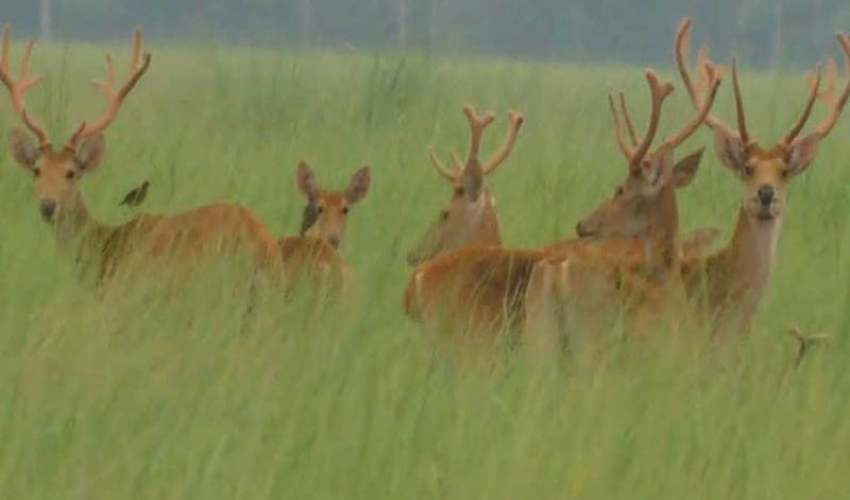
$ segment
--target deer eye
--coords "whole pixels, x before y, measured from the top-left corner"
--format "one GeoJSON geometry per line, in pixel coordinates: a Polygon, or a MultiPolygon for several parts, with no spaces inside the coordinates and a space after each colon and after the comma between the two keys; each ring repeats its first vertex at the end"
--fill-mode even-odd
{"type": "Polygon", "coordinates": [[[455,192],[456,196],[463,196],[465,192],[463,187],[459,187],[455,189],[455,192]]]}
{"type": "Polygon", "coordinates": [[[73,180],[75,177],[75,171],[71,170],[68,170],[66,174],[66,179],[71,180],[73,180]]]}
{"type": "Polygon", "coordinates": [[[348,214],[350,209],[350,208],[346,206],[347,207],[343,207],[342,212],[344,214],[348,214]]]}
{"type": "Polygon", "coordinates": [[[324,211],[324,207],[320,206],[318,206],[316,210],[317,215],[318,214],[322,214],[324,211]]]}
{"type": "Polygon", "coordinates": [[[450,215],[448,211],[444,210],[440,212],[440,214],[439,219],[444,222],[444,221],[448,220],[448,219],[450,215]]]}
{"type": "Polygon", "coordinates": [[[790,169],[786,168],[781,170],[780,174],[783,179],[787,179],[790,175],[790,169]]]}
{"type": "Polygon", "coordinates": [[[618,186],[615,190],[614,195],[615,198],[623,195],[624,193],[624,189],[622,186],[618,186]]]}
{"type": "Polygon", "coordinates": [[[33,168],[33,173],[34,177],[39,177],[40,175],[40,169],[35,168],[34,170],[33,168]]]}
{"type": "Polygon", "coordinates": [[[753,167],[749,165],[745,165],[743,168],[743,173],[745,177],[751,177],[754,173],[754,169],[753,167]]]}

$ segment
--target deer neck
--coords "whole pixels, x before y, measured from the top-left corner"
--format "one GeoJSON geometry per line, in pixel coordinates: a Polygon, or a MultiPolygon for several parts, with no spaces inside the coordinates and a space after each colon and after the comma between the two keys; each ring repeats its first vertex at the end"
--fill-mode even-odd
{"type": "Polygon", "coordinates": [[[659,202],[654,207],[647,233],[642,237],[645,248],[646,260],[646,273],[652,280],[664,281],[671,276],[678,276],[680,272],[680,267],[678,233],[678,212],[674,188],[667,185],[660,194],[659,202]]]}
{"type": "Polygon", "coordinates": [[[727,262],[730,267],[725,274],[738,281],[742,281],[745,285],[759,291],[765,287],[770,277],[775,259],[779,230],[782,221],[778,218],[770,220],[760,220],[750,216],[742,206],[739,213],[734,234],[730,243],[725,252],[727,262]]]}
{"type": "Polygon", "coordinates": [[[75,192],[58,214],[54,228],[57,243],[61,251],[71,253],[79,260],[84,256],[97,255],[111,232],[114,228],[101,223],[90,216],[88,209],[79,192],[75,192]]]}
{"type": "Polygon", "coordinates": [[[477,204],[473,209],[475,212],[469,220],[469,228],[472,233],[470,240],[470,244],[477,245],[494,245],[503,246],[500,229],[500,224],[495,209],[495,200],[490,193],[486,192],[480,198],[477,204]]]}

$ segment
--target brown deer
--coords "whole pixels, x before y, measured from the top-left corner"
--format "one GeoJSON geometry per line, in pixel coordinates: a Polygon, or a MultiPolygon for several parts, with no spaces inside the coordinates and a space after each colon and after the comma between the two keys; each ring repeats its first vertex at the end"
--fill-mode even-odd
{"type": "MultiPolygon", "coordinates": [[[[406,312],[415,320],[430,324],[443,324],[471,332],[491,332],[503,329],[519,332],[524,318],[522,313],[532,272],[536,265],[550,253],[544,250],[509,250],[496,245],[483,246],[469,246],[439,256],[417,268],[409,282],[405,296],[406,312]]],[[[619,254],[632,252],[633,245],[614,241],[600,242],[584,240],[575,242],[569,251],[579,259],[588,259],[595,254],[605,255],[608,260],[617,263],[619,254]]],[[[671,150],[699,127],[699,120],[695,121],[668,143],[667,148],[671,150]]],[[[682,170],[695,169],[700,155],[694,155],[682,170]]],[[[647,155],[648,142],[636,151],[642,157],[647,155]]],[[[624,231],[623,236],[631,236],[639,232],[637,227],[624,231]]],[[[466,168],[476,163],[476,158],[472,155],[467,162],[466,168]]],[[[650,73],[647,78],[658,84],[654,73],[650,73]]],[[[654,128],[648,136],[650,141],[655,132],[654,128]]],[[[658,127],[656,118],[652,127],[658,127]]]]}
{"type": "Polygon", "coordinates": [[[481,139],[484,129],[494,121],[493,112],[478,114],[472,106],[468,104],[462,108],[471,130],[471,136],[467,160],[463,166],[456,156],[452,154],[453,169],[446,168],[439,160],[433,148],[429,150],[431,162],[437,172],[453,186],[453,193],[449,202],[440,211],[437,219],[430,226],[424,236],[409,253],[407,260],[410,265],[417,265],[438,255],[469,245],[502,245],[499,222],[494,206],[496,202],[483,181],[511,154],[525,117],[514,111],[509,112],[510,128],[503,147],[483,165],[478,160],[481,139]]]}
{"type": "Polygon", "coordinates": [[[330,287],[330,291],[338,291],[345,286],[349,270],[343,258],[339,255],[338,250],[345,234],[350,209],[365,198],[371,185],[371,169],[367,166],[362,167],[353,174],[346,189],[339,191],[325,191],[320,188],[313,171],[307,163],[302,161],[298,164],[297,175],[297,185],[307,200],[303,213],[301,229],[299,236],[282,238],[279,243],[288,285],[293,289],[307,280],[317,285],[327,283],[330,287]]]}
{"type": "MultiPolygon", "coordinates": [[[[762,148],[748,131],[737,71],[737,63],[733,58],[732,75],[737,115],[737,132],[710,113],[705,122],[714,131],[716,151],[721,161],[742,183],[745,189],[732,238],[726,247],[704,258],[691,259],[682,265],[689,296],[699,305],[700,311],[716,335],[722,337],[746,331],[763,298],[774,265],[778,235],[785,204],[786,189],[790,182],[809,168],[821,142],[834,127],[850,95],[850,80],[839,96],[835,94],[836,68],[833,60],[830,64],[828,88],[819,95],[820,71],[809,79],[810,96],[798,120],[784,137],[770,148],[762,148]],[[808,135],[799,137],[819,96],[828,106],[828,114],[820,126],[808,135]]],[[[676,55],[680,75],[694,105],[698,107],[705,98],[706,68],[713,67],[704,46],[700,51],[697,65],[698,77],[696,84],[691,80],[686,62],[692,22],[686,17],[677,32],[676,55]]],[[[850,73],[850,37],[840,33],[836,39],[843,50],[850,73]]]]}
{"type": "Polygon", "coordinates": [[[690,183],[698,168],[702,155],[702,149],[674,164],[672,152],[697,130],[706,118],[715,98],[721,77],[708,66],[708,95],[699,108],[696,115],[683,129],[651,151],[650,147],[656,135],[664,101],[673,90],[672,84],[661,84],[652,70],[646,72],[652,100],[648,129],[639,143],[634,135],[625,103],[621,98],[622,111],[632,138],[631,146],[625,139],[613,98],[609,99],[618,144],[628,163],[628,175],[612,196],[578,224],[577,232],[583,237],[614,238],[585,243],[582,239],[571,247],[544,259],[535,266],[527,291],[526,306],[527,330],[548,337],[546,345],[552,346],[555,340],[562,341],[564,333],[573,334],[579,329],[598,324],[596,320],[624,308],[627,333],[642,333],[665,317],[677,322],[686,302],[680,266],[682,250],[679,242],[678,213],[675,192],[690,183]],[[633,260],[628,258],[634,247],[630,242],[637,236],[646,252],[642,265],[635,267],[633,260]]]}
{"type": "Polygon", "coordinates": [[[134,33],[129,77],[119,89],[115,87],[114,69],[111,57],[107,55],[107,75],[105,80],[92,82],[107,96],[109,106],[101,118],[92,124],[82,123],[67,143],[60,148],[54,148],[45,128],[33,119],[26,108],[25,92],[41,80],[31,76],[29,70],[34,43],[28,41],[22,58],[20,76],[14,80],[9,71],[11,30],[7,24],[3,30],[0,57],[0,79],[10,92],[13,109],[38,140],[36,145],[27,134],[17,129],[11,133],[9,141],[12,156],[17,164],[32,174],[41,217],[52,226],[60,249],[70,254],[79,261],[93,265],[100,281],[112,275],[129,255],[138,254],[150,261],[164,257],[184,257],[180,262],[187,262],[199,254],[247,251],[259,266],[277,268],[280,260],[276,240],[256,215],[246,207],[221,203],[211,204],[172,216],[144,215],[118,226],[109,226],[98,221],[90,215],[78,187],[79,180],[98,169],[105,154],[105,142],[102,133],[115,119],[125,99],[149,68],[151,55],[143,52],[143,32],[139,29],[134,33]]]}
{"type": "MultiPolygon", "coordinates": [[[[499,247],[503,245],[498,217],[495,208],[495,200],[482,180],[493,171],[510,155],[525,117],[514,111],[509,112],[510,129],[502,149],[481,168],[477,155],[483,130],[495,119],[491,112],[481,115],[477,114],[471,105],[467,105],[462,109],[471,129],[470,158],[475,154],[475,161],[468,161],[463,166],[456,156],[452,155],[453,169],[446,168],[439,160],[433,148],[429,150],[430,160],[436,171],[453,185],[453,194],[448,204],[441,209],[437,220],[433,222],[422,239],[409,252],[407,261],[411,265],[416,265],[442,254],[467,246],[481,245],[499,247]]],[[[717,233],[716,229],[700,229],[683,240],[683,251],[691,255],[700,255],[712,244],[717,233]]],[[[641,246],[624,244],[624,249],[637,261],[642,259],[641,246]]],[[[544,248],[548,252],[557,252],[562,247],[570,247],[574,240],[565,240],[544,248]]],[[[629,129],[634,140],[634,131],[629,120],[629,129]]]]}

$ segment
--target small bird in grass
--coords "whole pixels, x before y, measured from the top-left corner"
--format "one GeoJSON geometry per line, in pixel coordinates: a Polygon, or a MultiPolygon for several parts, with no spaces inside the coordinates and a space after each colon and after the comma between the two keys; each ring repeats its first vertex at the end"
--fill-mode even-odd
{"type": "Polygon", "coordinates": [[[136,207],[142,204],[146,197],[149,185],[149,181],[146,180],[139,186],[128,192],[119,204],[119,206],[125,205],[131,208],[136,207]]]}

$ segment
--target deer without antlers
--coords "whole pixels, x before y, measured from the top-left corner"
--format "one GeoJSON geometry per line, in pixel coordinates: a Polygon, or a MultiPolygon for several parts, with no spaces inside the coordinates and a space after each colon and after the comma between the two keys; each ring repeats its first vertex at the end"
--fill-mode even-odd
{"type": "Polygon", "coordinates": [[[93,262],[101,280],[112,274],[129,254],[136,253],[149,257],[182,256],[240,251],[249,251],[261,266],[277,266],[280,259],[276,241],[256,215],[245,207],[221,203],[208,205],[173,216],[144,215],[119,226],[108,226],[91,217],[81,196],[77,183],[100,166],[105,153],[104,131],[115,119],[124,101],[150,66],[151,55],[143,51],[143,32],[139,28],[134,33],[129,77],[120,87],[116,87],[112,59],[108,55],[106,80],[93,82],[108,98],[108,107],[105,113],[91,124],[83,122],[64,146],[58,149],[53,147],[46,129],[29,115],[24,94],[42,79],[30,75],[29,68],[34,45],[31,40],[24,48],[19,78],[13,78],[9,70],[11,30],[7,24],[3,29],[0,53],[0,79],[10,92],[13,109],[39,142],[35,145],[28,134],[16,129],[9,138],[12,156],[17,164],[34,175],[35,190],[42,218],[52,226],[61,249],[86,262],[93,262]]]}
{"type": "Polygon", "coordinates": [[[367,166],[358,169],[352,176],[347,187],[341,191],[327,191],[320,188],[313,171],[307,163],[302,161],[297,168],[297,183],[300,190],[307,199],[307,204],[304,209],[301,228],[299,236],[282,238],[279,242],[288,287],[291,292],[304,282],[311,282],[318,286],[329,285],[330,292],[334,293],[345,287],[349,274],[348,267],[338,250],[345,233],[350,209],[365,198],[371,185],[371,169],[367,166]]]}
{"type": "MultiPolygon", "coordinates": [[[[692,259],[684,263],[683,269],[689,296],[699,301],[701,311],[711,322],[715,334],[723,336],[746,331],[761,302],[772,271],[787,184],[808,169],[814,159],[819,144],[833,129],[850,95],[850,79],[839,95],[835,93],[837,71],[834,60],[830,60],[827,89],[819,93],[821,82],[820,67],[808,79],[810,90],[806,104],[798,119],[784,136],[772,148],[762,148],[749,131],[738,76],[737,61],[733,59],[732,76],[737,116],[737,131],[710,113],[706,118],[706,124],[714,131],[716,151],[722,163],[738,177],[745,187],[734,234],[725,248],[705,258],[692,259]],[[819,126],[807,135],[800,136],[818,99],[826,104],[828,113],[819,126]]],[[[687,65],[692,20],[685,18],[678,29],[676,43],[676,58],[681,78],[694,105],[698,107],[705,96],[706,68],[712,67],[707,48],[701,47],[698,58],[696,83],[692,80],[687,65]]],[[[840,33],[836,38],[844,54],[850,75],[850,36],[840,33]]]]}
{"type": "Polygon", "coordinates": [[[628,164],[628,175],[611,198],[605,201],[590,215],[580,222],[577,229],[580,235],[604,238],[640,238],[647,254],[642,266],[635,268],[614,249],[621,248],[615,239],[574,245],[570,250],[543,260],[536,266],[527,292],[526,309],[528,328],[544,335],[550,346],[566,332],[574,333],[586,328],[613,307],[626,307],[627,332],[643,332],[662,318],[679,319],[685,295],[681,277],[678,214],[675,191],[689,184],[698,169],[702,154],[700,149],[674,165],[672,152],[697,130],[708,115],[720,83],[719,74],[709,66],[708,95],[693,118],[678,132],[650,152],[658,127],[664,101],[673,90],[672,84],[661,84],[653,71],[646,72],[652,103],[648,128],[641,140],[637,140],[622,93],[620,99],[622,115],[631,143],[626,139],[613,98],[608,96],[618,145],[628,164]]]}

